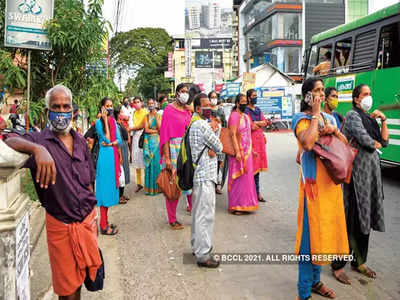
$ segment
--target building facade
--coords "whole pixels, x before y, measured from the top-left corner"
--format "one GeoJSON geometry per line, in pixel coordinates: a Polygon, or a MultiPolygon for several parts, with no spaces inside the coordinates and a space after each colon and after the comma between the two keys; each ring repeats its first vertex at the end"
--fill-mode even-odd
{"type": "Polygon", "coordinates": [[[245,0],[241,5],[239,11],[239,52],[240,74],[265,63],[271,63],[281,71],[297,79],[301,72],[301,66],[304,49],[308,46],[312,36],[315,34],[344,23],[345,21],[345,0],[245,0]]]}
{"type": "Polygon", "coordinates": [[[237,77],[237,73],[234,69],[234,66],[238,59],[233,54],[233,48],[222,48],[218,49],[202,48],[194,48],[189,52],[191,56],[191,61],[189,65],[191,69],[190,72],[191,76],[187,77],[187,71],[185,67],[188,65],[185,58],[187,56],[187,52],[185,56],[185,40],[184,36],[174,36],[173,69],[174,78],[172,78],[174,84],[174,88],[181,83],[193,83],[200,84],[205,91],[207,92],[226,81],[231,81],[237,77]]]}
{"type": "Polygon", "coordinates": [[[201,25],[201,12],[200,7],[196,6],[192,6],[188,8],[187,13],[188,25],[189,29],[193,30],[195,29],[199,29],[201,25]]]}
{"type": "Polygon", "coordinates": [[[369,0],[347,0],[345,1],[346,7],[346,23],[351,22],[359,18],[366,16],[369,12],[369,0]]]}

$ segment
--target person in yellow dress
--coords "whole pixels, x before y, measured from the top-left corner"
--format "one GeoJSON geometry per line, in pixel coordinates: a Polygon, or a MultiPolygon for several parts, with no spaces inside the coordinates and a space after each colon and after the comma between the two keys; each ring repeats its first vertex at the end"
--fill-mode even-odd
{"type": "Polygon", "coordinates": [[[304,258],[299,261],[298,298],[302,300],[311,299],[311,293],[314,292],[332,299],[336,297],[335,292],[324,285],[320,280],[321,265],[329,264],[330,260],[322,259],[318,255],[343,255],[349,253],[343,197],[341,185],[337,185],[332,181],[320,159],[312,150],[320,135],[334,134],[345,143],[347,141],[337,128],[333,117],[321,111],[321,103],[325,99],[323,82],[318,79],[310,78],[305,81],[302,87],[301,113],[295,115],[292,122],[292,127],[300,148],[298,160],[300,165],[299,202],[297,226],[296,247],[295,253],[304,258]]]}

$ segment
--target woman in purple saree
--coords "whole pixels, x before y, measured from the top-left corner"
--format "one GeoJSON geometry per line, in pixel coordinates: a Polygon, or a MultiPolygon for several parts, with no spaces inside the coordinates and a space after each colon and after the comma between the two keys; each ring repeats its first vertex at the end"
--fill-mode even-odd
{"type": "Polygon", "coordinates": [[[244,212],[250,212],[258,210],[258,200],[254,182],[253,169],[252,144],[251,137],[251,121],[248,116],[244,113],[247,105],[247,100],[245,95],[239,94],[236,98],[234,107],[229,119],[228,125],[233,137],[233,142],[236,153],[236,157],[230,156],[229,161],[228,188],[228,208],[229,212],[238,215],[244,212]],[[238,132],[242,138],[238,139],[237,137],[238,132]]]}

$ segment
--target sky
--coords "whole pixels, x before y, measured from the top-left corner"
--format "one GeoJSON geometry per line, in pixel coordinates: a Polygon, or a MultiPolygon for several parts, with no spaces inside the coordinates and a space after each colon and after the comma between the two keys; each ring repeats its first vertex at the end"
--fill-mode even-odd
{"type": "Polygon", "coordinates": [[[373,12],[381,9],[388,6],[399,2],[399,0],[370,0],[369,2],[370,8],[370,12],[373,12]]]}
{"type": "MultiPolygon", "coordinates": [[[[128,31],[135,28],[142,27],[160,27],[165,29],[171,35],[184,35],[184,16],[185,0],[125,0],[125,6],[122,12],[122,23],[119,27],[119,31],[128,31]]],[[[103,11],[106,19],[113,23],[117,0],[105,0],[104,8],[103,11]]],[[[369,0],[371,13],[399,1],[400,0],[369,0]]],[[[231,0],[219,0],[223,2],[231,2],[231,0]]]]}
{"type": "MultiPolygon", "coordinates": [[[[184,16],[185,0],[125,0],[126,6],[123,11],[123,22],[119,27],[121,31],[128,31],[135,28],[142,27],[160,27],[165,29],[171,35],[184,34],[184,16]]],[[[115,9],[114,7],[118,0],[105,0],[103,11],[106,19],[112,21],[115,13],[115,9]]]]}

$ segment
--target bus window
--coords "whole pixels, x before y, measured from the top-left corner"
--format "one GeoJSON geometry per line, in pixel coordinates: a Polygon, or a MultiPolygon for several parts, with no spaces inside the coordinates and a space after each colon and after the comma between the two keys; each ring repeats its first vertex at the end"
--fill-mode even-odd
{"type": "Polygon", "coordinates": [[[352,42],[352,38],[349,38],[344,40],[336,42],[335,53],[335,69],[337,74],[349,73],[350,55],[352,42]]]}
{"type": "Polygon", "coordinates": [[[362,33],[356,37],[355,42],[353,58],[352,65],[350,66],[352,71],[365,71],[369,69],[373,68],[373,62],[375,57],[376,33],[376,29],[370,31],[362,33]]]}
{"type": "Polygon", "coordinates": [[[307,77],[310,77],[314,75],[313,72],[313,70],[317,63],[318,55],[317,49],[318,49],[316,45],[314,45],[309,52],[309,58],[307,70],[307,77]]]}
{"type": "Polygon", "coordinates": [[[400,47],[400,22],[397,23],[393,24],[383,27],[382,27],[379,44],[378,59],[378,63],[377,68],[383,68],[400,67],[400,57],[398,54],[400,47]]]}
{"type": "Polygon", "coordinates": [[[313,68],[313,74],[316,75],[325,76],[323,75],[328,75],[331,70],[331,62],[332,54],[331,50],[332,46],[331,45],[327,45],[319,48],[318,62],[317,66],[313,68]]]}

